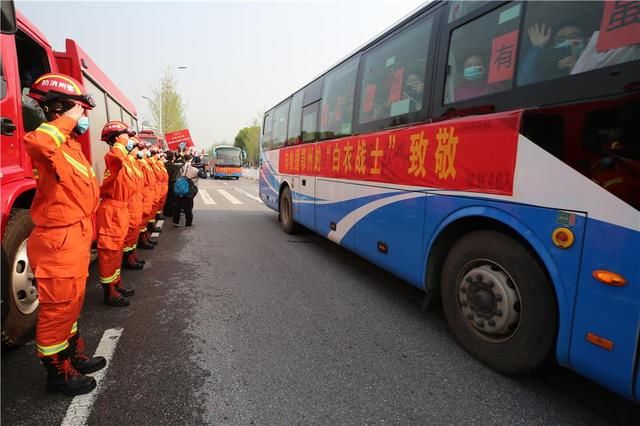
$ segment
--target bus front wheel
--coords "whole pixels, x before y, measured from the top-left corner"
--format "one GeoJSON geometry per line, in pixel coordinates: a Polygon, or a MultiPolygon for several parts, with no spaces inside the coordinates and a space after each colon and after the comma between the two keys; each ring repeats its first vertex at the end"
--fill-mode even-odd
{"type": "Polygon", "coordinates": [[[279,208],[280,216],[280,220],[282,228],[286,233],[291,234],[295,234],[297,230],[296,224],[293,218],[293,210],[292,195],[289,187],[287,185],[284,189],[280,198],[279,208]]]}
{"type": "Polygon", "coordinates": [[[545,272],[537,260],[526,247],[514,239],[502,233],[488,230],[469,233],[456,242],[448,254],[443,266],[441,288],[443,308],[447,321],[460,344],[470,353],[493,369],[504,374],[520,374],[529,372],[544,364],[553,351],[557,327],[557,310],[554,292],[545,272]]]}

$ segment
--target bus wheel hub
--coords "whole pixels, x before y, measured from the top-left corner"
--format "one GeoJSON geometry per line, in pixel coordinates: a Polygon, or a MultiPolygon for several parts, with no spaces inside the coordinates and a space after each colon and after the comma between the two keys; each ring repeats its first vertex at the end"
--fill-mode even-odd
{"type": "Polygon", "coordinates": [[[520,316],[520,299],[515,284],[503,270],[498,265],[485,263],[480,266],[474,267],[467,272],[459,283],[458,290],[459,304],[462,315],[467,324],[478,334],[482,337],[492,339],[509,337],[516,331],[520,316]]]}

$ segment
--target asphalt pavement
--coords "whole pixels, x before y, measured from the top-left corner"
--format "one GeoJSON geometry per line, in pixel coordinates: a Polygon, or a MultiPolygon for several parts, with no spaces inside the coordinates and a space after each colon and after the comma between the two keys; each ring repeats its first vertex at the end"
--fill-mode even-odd
{"type": "MultiPolygon", "coordinates": [[[[282,233],[276,215],[259,201],[256,181],[245,179],[234,181],[201,180],[193,228],[176,228],[165,222],[157,249],[139,252],[148,261],[144,271],[124,271],[124,282],[137,290],[128,309],[103,306],[96,265],[92,266],[80,328],[92,353],[106,330],[120,328],[122,333],[95,398],[88,407],[87,425],[261,424],[418,424],[422,425],[513,424],[640,424],[639,407],[564,369],[556,368],[541,374],[514,378],[499,375],[472,358],[456,343],[440,312],[422,313],[420,291],[332,243],[308,232],[293,236],[282,233]]],[[[5,425],[73,424],[73,415],[67,413],[72,398],[44,392],[44,371],[35,357],[34,343],[2,353],[1,420],[5,425]]]]}

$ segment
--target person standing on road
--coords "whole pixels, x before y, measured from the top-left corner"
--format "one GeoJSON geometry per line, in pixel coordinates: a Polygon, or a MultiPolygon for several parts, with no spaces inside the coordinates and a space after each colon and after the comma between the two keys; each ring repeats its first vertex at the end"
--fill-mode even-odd
{"type": "MultiPolygon", "coordinates": [[[[185,226],[189,227],[192,226],[193,218],[193,210],[194,198],[190,193],[185,196],[176,196],[176,203],[173,218],[173,226],[180,227],[180,215],[183,210],[185,214],[185,226]]],[[[180,172],[179,176],[183,176],[190,180],[190,185],[197,186],[198,178],[198,169],[192,165],[192,157],[190,153],[184,155],[185,163],[180,172]]]]}
{"type": "Polygon", "coordinates": [[[107,364],[104,357],[89,358],[84,352],[84,341],[80,336],[77,323],[83,305],[89,266],[91,242],[93,235],[92,215],[97,211],[99,200],[99,187],[93,170],[75,137],[88,131],[89,121],[84,112],[96,106],[79,81],[65,75],[50,73],[37,78],[27,95],[39,103],[48,121],[24,136],[25,148],[31,159],[36,183],[36,191],[30,211],[35,227],[28,240],[27,251],[30,264],[38,283],[39,307],[36,337],[37,352],[47,372],[46,387],[48,391],[76,395],[90,393],[96,386],[95,380],[85,374],[100,370],[107,364]]]}
{"type": "Polygon", "coordinates": [[[166,155],[167,161],[165,164],[168,175],[168,191],[166,201],[164,207],[164,215],[167,217],[173,217],[175,206],[175,199],[174,188],[175,182],[180,172],[180,170],[184,164],[181,158],[176,155],[173,151],[168,151],[166,155]]]}
{"type": "Polygon", "coordinates": [[[136,159],[138,151],[137,145],[139,142],[136,137],[132,137],[134,144],[133,148],[126,157],[128,163],[134,172],[134,184],[133,193],[128,203],[129,216],[129,227],[124,242],[122,268],[130,270],[142,270],[145,262],[137,258],[137,245],[143,213],[143,199],[144,177],[141,164],[136,159]]]}
{"type": "Polygon", "coordinates": [[[154,226],[150,221],[156,215],[153,212],[153,205],[155,198],[155,193],[156,179],[155,174],[148,161],[150,153],[145,143],[141,141],[138,145],[139,150],[137,156],[139,162],[140,162],[144,177],[143,200],[143,213],[142,220],[140,224],[140,232],[139,236],[138,247],[142,249],[153,249],[156,243],[149,238],[149,225],[154,226]]]}
{"type": "Polygon", "coordinates": [[[135,131],[124,123],[117,121],[111,121],[104,126],[100,139],[112,147],[105,155],[105,169],[104,178],[101,188],[102,201],[97,214],[98,236],[98,255],[100,278],[104,293],[104,303],[111,306],[123,307],[129,305],[128,297],[135,295],[135,290],[126,288],[122,285],[121,268],[123,255],[124,241],[127,234],[129,223],[129,203],[135,191],[135,173],[126,158],[128,154],[134,147],[134,140],[129,138],[135,135],[135,131]]]}

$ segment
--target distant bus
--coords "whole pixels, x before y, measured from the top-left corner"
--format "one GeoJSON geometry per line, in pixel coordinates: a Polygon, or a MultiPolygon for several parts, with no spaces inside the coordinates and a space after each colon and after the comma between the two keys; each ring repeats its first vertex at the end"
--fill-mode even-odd
{"type": "MultiPolygon", "coordinates": [[[[640,119],[640,25],[636,3],[601,1],[445,1],[429,3],[363,46],[265,113],[261,139],[259,192],[264,203],[278,212],[283,231],[293,233],[300,224],[386,269],[425,291],[425,306],[440,302],[453,334],[467,351],[498,372],[514,374],[533,370],[551,358],[627,398],[640,400],[640,119]]],[[[340,32],[329,35],[339,44],[340,32]]]]}
{"type": "Polygon", "coordinates": [[[213,167],[211,173],[214,179],[225,178],[232,178],[239,179],[242,175],[242,166],[244,158],[244,153],[242,149],[236,147],[224,146],[219,146],[214,149],[213,167]]]}

